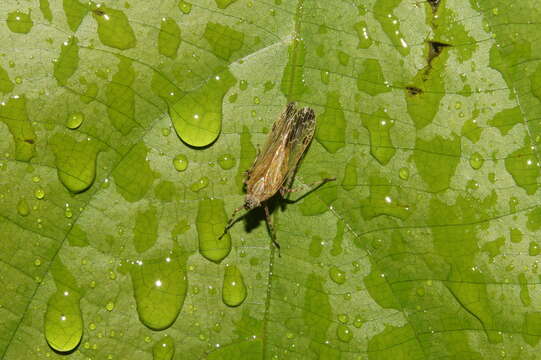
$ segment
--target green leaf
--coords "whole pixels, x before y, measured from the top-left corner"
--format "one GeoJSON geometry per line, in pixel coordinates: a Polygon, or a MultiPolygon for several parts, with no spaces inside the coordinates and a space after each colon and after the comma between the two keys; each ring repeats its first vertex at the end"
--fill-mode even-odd
{"type": "Polygon", "coordinates": [[[541,118],[540,8],[537,1],[455,0],[424,1],[396,0],[291,1],[205,0],[107,2],[3,0],[0,12],[0,138],[0,351],[0,359],[499,359],[537,359],[541,334],[539,257],[541,228],[540,168],[541,118]],[[315,109],[317,122],[314,138],[298,169],[288,201],[272,200],[269,206],[279,248],[273,245],[262,207],[238,219],[224,235],[229,215],[244,204],[243,180],[282,110],[290,100],[315,109]],[[315,189],[309,185],[327,177],[337,178],[315,189]]]}

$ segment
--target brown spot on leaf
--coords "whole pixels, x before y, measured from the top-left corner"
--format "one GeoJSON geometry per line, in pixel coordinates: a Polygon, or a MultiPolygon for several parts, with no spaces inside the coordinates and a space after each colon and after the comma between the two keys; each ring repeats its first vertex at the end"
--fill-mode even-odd
{"type": "Polygon", "coordinates": [[[432,9],[433,14],[435,14],[437,11],[438,7],[440,3],[440,0],[427,0],[432,9]]]}
{"type": "Polygon", "coordinates": [[[32,139],[24,139],[24,142],[31,144],[33,144],[36,142],[32,139]]]}
{"type": "Polygon", "coordinates": [[[429,65],[430,65],[433,59],[441,54],[444,49],[453,45],[435,41],[428,41],[428,57],[427,61],[429,65]]]}

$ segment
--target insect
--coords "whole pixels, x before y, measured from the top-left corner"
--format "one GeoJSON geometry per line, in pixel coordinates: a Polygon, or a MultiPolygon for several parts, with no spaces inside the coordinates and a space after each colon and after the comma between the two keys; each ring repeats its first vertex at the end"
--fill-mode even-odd
{"type": "MultiPolygon", "coordinates": [[[[274,124],[262,150],[257,156],[250,169],[245,173],[246,177],[244,181],[246,192],[245,203],[234,210],[220,238],[224,236],[227,232],[240,218],[235,219],[236,214],[243,209],[248,211],[263,205],[266,219],[271,235],[274,244],[278,247],[267,201],[278,193],[284,198],[289,193],[300,190],[291,188],[296,170],[314,135],[316,123],[314,110],[308,107],[297,108],[295,102],[290,102],[274,124]]],[[[325,178],[311,185],[313,189],[335,179],[336,178],[325,178]]]]}

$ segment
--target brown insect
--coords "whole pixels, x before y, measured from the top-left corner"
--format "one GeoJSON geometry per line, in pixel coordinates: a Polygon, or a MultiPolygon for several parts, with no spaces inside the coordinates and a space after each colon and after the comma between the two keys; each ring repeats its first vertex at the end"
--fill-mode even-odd
{"type": "MultiPolygon", "coordinates": [[[[275,123],[262,150],[257,156],[251,167],[246,173],[246,178],[244,182],[246,190],[245,202],[242,206],[235,209],[228,222],[221,237],[241,218],[235,219],[236,214],[243,209],[248,210],[263,206],[273,242],[279,249],[279,245],[276,241],[267,201],[279,192],[283,199],[288,193],[300,190],[291,188],[296,170],[314,135],[316,124],[314,109],[306,107],[298,109],[294,103],[290,102],[275,123]]],[[[313,189],[327,182],[335,180],[335,178],[326,178],[311,185],[313,189]]]]}

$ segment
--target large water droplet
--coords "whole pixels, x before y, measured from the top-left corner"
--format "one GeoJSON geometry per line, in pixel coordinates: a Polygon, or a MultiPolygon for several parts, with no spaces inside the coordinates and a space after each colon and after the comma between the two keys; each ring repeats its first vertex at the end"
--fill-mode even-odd
{"type": "Polygon", "coordinates": [[[130,269],[130,273],[132,280],[138,315],[142,323],[148,327],[155,330],[162,330],[171,326],[176,319],[183,305],[187,290],[188,282],[186,274],[184,261],[181,260],[177,254],[172,254],[159,259],[139,260],[134,263],[130,269]]]}
{"type": "Polygon", "coordinates": [[[55,60],[54,65],[54,76],[60,85],[66,85],[69,78],[74,74],[78,67],[79,63],[79,52],[78,39],[75,37],[70,37],[70,39],[62,44],[61,48],[61,52],[59,58],[55,60]]]}
{"type": "Polygon", "coordinates": [[[97,156],[101,148],[101,144],[93,140],[86,140],[78,141],[67,135],[58,133],[49,139],[49,143],[55,155],[55,162],[59,179],[68,190],[74,193],[79,193],[89,188],[95,180],[97,156]]]}
{"type": "Polygon", "coordinates": [[[45,337],[49,345],[55,350],[61,352],[68,352],[72,350],[79,344],[82,337],[83,329],[83,322],[80,307],[80,297],[77,293],[64,289],[56,292],[51,296],[47,304],[47,308],[44,323],[44,329],[45,337]]]}
{"type": "Polygon", "coordinates": [[[136,45],[136,40],[135,35],[126,15],[121,11],[104,6],[100,6],[93,10],[93,16],[96,20],[98,24],[98,35],[101,42],[105,45],[122,50],[132,48],[136,45]]]}
{"type": "Polygon", "coordinates": [[[169,57],[173,59],[177,57],[177,51],[181,42],[181,31],[178,25],[173,19],[169,18],[162,18],[160,30],[158,38],[158,49],[159,53],[165,56],[169,57]]]}
{"type": "Polygon", "coordinates": [[[223,302],[227,305],[231,307],[235,307],[240,305],[245,300],[247,295],[247,291],[242,274],[238,268],[234,265],[230,265],[226,267],[224,276],[222,292],[222,296],[223,302]]]}
{"type": "Polygon", "coordinates": [[[170,360],[173,358],[175,351],[175,346],[173,340],[170,336],[165,336],[155,343],[152,350],[153,354],[153,360],[170,360]]]}
{"type": "Polygon", "coordinates": [[[27,14],[20,11],[16,11],[8,14],[7,18],[6,23],[9,29],[13,32],[18,33],[25,34],[29,32],[33,26],[33,21],[32,21],[30,13],[27,14]]]}
{"type": "Polygon", "coordinates": [[[229,234],[225,234],[220,240],[219,237],[223,234],[227,221],[227,216],[225,212],[223,200],[217,199],[204,199],[199,202],[199,207],[196,220],[196,224],[199,241],[199,250],[202,256],[213,262],[219,263],[228,255],[231,249],[231,239],[229,234]]]}
{"type": "Polygon", "coordinates": [[[189,145],[200,147],[206,146],[215,141],[221,132],[222,112],[222,106],[223,98],[231,86],[235,84],[236,80],[230,72],[226,70],[211,78],[199,88],[187,94],[176,103],[169,107],[169,112],[175,129],[180,138],[189,145]]]}
{"type": "Polygon", "coordinates": [[[329,152],[333,154],[343,147],[345,146],[346,126],[345,116],[339,101],[339,94],[336,92],[330,92],[327,96],[326,106],[325,110],[318,119],[318,124],[315,136],[316,140],[329,152]]]}

